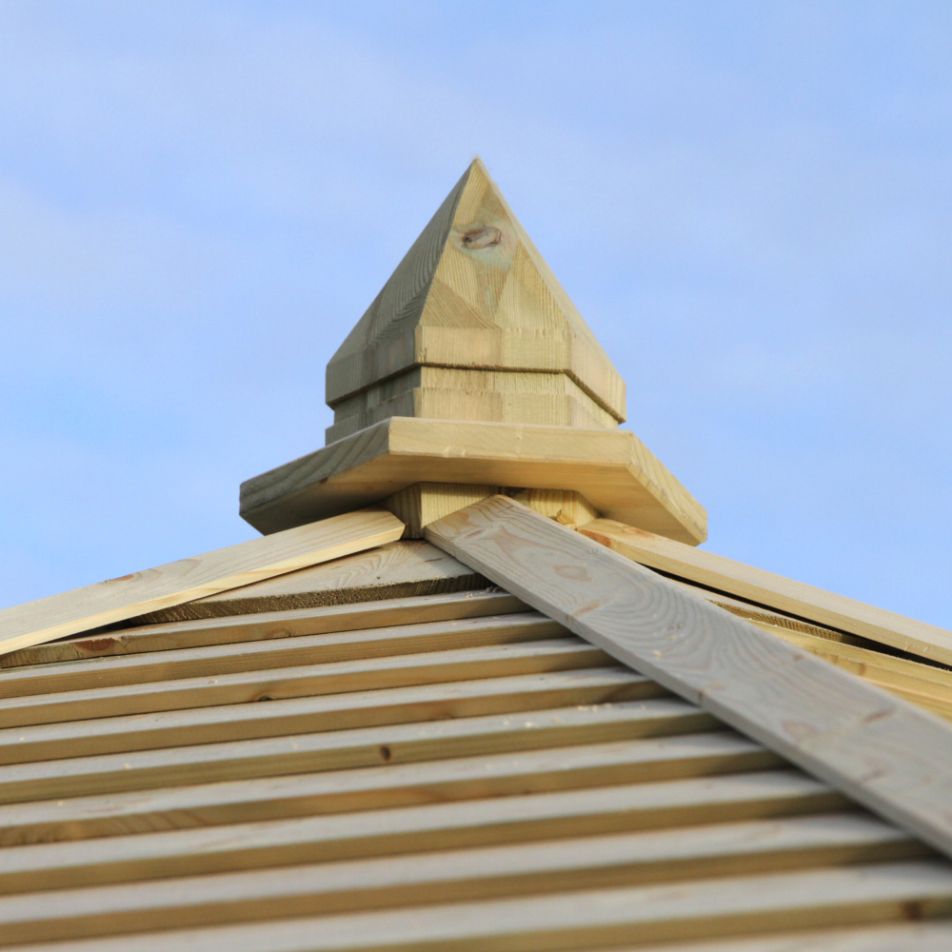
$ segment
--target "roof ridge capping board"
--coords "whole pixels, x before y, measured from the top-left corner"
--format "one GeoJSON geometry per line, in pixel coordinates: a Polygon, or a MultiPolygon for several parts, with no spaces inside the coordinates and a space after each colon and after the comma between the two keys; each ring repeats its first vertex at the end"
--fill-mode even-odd
{"type": "Polygon", "coordinates": [[[746,600],[841,630],[941,664],[952,665],[952,632],[804,583],[616,521],[600,518],[579,527],[581,533],[625,557],[643,565],[746,600]]]}
{"type": "Polygon", "coordinates": [[[496,496],[454,513],[426,528],[427,539],[639,673],[651,677],[671,691],[696,704],[952,857],[952,726],[759,629],[643,567],[505,497],[496,496]]]}
{"type": "Polygon", "coordinates": [[[385,510],[366,509],[333,517],[117,578],[0,611],[0,655],[203,597],[396,541],[404,533],[404,523],[385,510]]]}

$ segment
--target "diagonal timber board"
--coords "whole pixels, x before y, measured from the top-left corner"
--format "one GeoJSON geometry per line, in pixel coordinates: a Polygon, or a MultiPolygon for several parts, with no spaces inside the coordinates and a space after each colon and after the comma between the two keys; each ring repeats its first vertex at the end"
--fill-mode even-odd
{"type": "Polygon", "coordinates": [[[362,510],[313,523],[118,578],[0,611],[0,654],[6,653],[213,594],[398,540],[406,527],[391,513],[381,510],[362,510]]]}
{"type": "Polygon", "coordinates": [[[579,529],[583,534],[636,562],[672,575],[822,624],[931,660],[952,666],[952,632],[766,571],[609,519],[597,519],[579,529]]]}
{"type": "Polygon", "coordinates": [[[942,721],[737,618],[650,571],[504,497],[493,497],[435,522],[425,529],[428,540],[640,673],[693,702],[946,853],[952,855],[952,728],[942,721]]]}

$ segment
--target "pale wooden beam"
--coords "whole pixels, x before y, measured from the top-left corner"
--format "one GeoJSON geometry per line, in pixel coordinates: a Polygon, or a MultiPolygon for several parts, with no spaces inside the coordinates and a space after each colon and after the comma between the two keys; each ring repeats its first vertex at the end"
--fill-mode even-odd
{"type": "MultiPolygon", "coordinates": [[[[178,927],[274,920],[302,915],[367,912],[453,902],[489,900],[619,886],[649,885],[660,882],[689,882],[707,875],[751,875],[837,864],[919,858],[925,849],[895,829],[867,816],[846,813],[821,817],[798,817],[701,826],[686,838],[682,830],[620,831],[604,835],[567,838],[562,823],[549,821],[555,841],[458,848],[297,866],[291,876],[285,869],[254,869],[162,882],[132,882],[70,890],[51,904],[48,893],[38,892],[0,898],[0,916],[7,941],[26,942],[161,929],[173,921],[178,927]]],[[[609,790],[617,810],[643,791],[609,790]]],[[[504,817],[511,804],[499,803],[494,817],[504,817]]],[[[435,832],[421,823],[420,839],[435,832]]],[[[404,831],[405,817],[389,818],[404,831]]]]}
{"type": "Polygon", "coordinates": [[[394,417],[242,483],[240,499],[241,517],[266,534],[372,502],[379,502],[426,477],[429,482],[462,485],[461,495],[475,488],[477,497],[488,487],[505,487],[509,490],[576,492],[599,514],[637,524],[692,544],[702,542],[707,532],[707,512],[662,462],[631,431],[438,420],[394,417]]]}
{"type": "Polygon", "coordinates": [[[930,919],[946,916],[952,902],[952,875],[943,862],[921,860],[903,862],[718,877],[675,884],[665,883],[441,904],[323,916],[314,915],[267,922],[244,922],[62,942],[54,948],[63,952],[163,952],[185,948],[192,952],[260,952],[298,952],[305,947],[313,952],[404,952],[408,949],[495,952],[552,952],[571,949],[658,949],[678,940],[729,939],[715,949],[755,949],[759,952],[804,949],[832,952],[942,952],[949,948],[952,928],[946,921],[909,923],[912,916],[930,919]],[[886,941],[878,940],[870,925],[889,926],[886,941]],[[852,941],[850,925],[862,929],[860,941],[852,941]],[[756,935],[754,943],[737,945],[738,939],[756,935]],[[788,934],[790,928],[823,932],[788,934]],[[769,933],[784,932],[782,941],[773,941],[769,933]]]}
{"type": "MultiPolygon", "coordinates": [[[[488,591],[468,591],[311,608],[296,608],[165,623],[131,626],[25,649],[0,657],[0,670],[42,665],[44,671],[64,661],[71,671],[81,662],[119,655],[156,655],[157,664],[172,663],[180,652],[197,658],[195,651],[200,648],[228,653],[228,645],[267,641],[272,643],[333,632],[338,634],[358,630],[412,625],[529,611],[512,595],[488,591]]],[[[17,673],[8,672],[3,681],[17,679],[17,673]]],[[[446,555],[446,562],[456,562],[446,555]]],[[[430,551],[440,551],[427,545],[430,551]]],[[[133,662],[124,660],[122,666],[133,662]]]]}
{"type": "Polygon", "coordinates": [[[952,666],[952,632],[921,622],[800,582],[796,581],[609,519],[599,519],[586,524],[581,531],[590,538],[638,563],[742,598],[868,639],[931,660],[952,666]]]}
{"type": "MultiPolygon", "coordinates": [[[[64,805],[52,800],[0,805],[0,847],[47,843],[266,820],[324,815],[437,803],[447,803],[582,790],[590,812],[601,812],[589,795],[600,786],[635,785],[642,791],[653,785],[657,792],[641,813],[637,828],[671,827],[692,820],[699,796],[682,793],[685,782],[703,791],[721,791],[719,802],[708,800],[704,808],[705,822],[824,812],[843,809],[846,802],[842,795],[796,771],[778,770],[777,755],[729,730],[567,746],[521,750],[516,757],[507,752],[324,772],[285,773],[278,785],[272,776],[210,783],[206,778],[189,785],[151,789],[145,798],[139,791],[70,797],[64,805]]],[[[552,704],[617,703],[618,673],[611,679],[573,675],[558,675],[557,680],[576,684],[584,680],[587,687],[556,695],[552,704]]],[[[553,695],[553,691],[536,676],[530,676],[537,694],[553,695]]]]}
{"type": "Polygon", "coordinates": [[[637,671],[698,705],[952,856],[952,726],[735,617],[656,574],[609,551],[589,539],[541,517],[508,498],[497,496],[444,518],[426,529],[427,539],[637,671]]]}
{"type": "Polygon", "coordinates": [[[363,510],[299,527],[96,584],[0,611],[0,655],[192,600],[395,541],[402,535],[405,525],[388,511],[363,510]]]}

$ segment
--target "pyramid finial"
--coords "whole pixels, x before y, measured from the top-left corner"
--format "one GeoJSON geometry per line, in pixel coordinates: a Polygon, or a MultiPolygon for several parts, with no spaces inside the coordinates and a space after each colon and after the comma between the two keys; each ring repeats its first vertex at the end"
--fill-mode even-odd
{"type": "Polygon", "coordinates": [[[625,419],[625,384],[493,183],[478,157],[466,170],[327,367],[327,402],[335,410],[335,421],[326,434],[328,443],[392,416],[612,428],[625,419]]]}
{"type": "Polygon", "coordinates": [[[624,382],[492,182],[481,161],[474,160],[327,366],[327,401],[336,413],[324,448],[245,482],[241,489],[241,515],[262,532],[272,532],[373,503],[383,502],[405,522],[411,535],[420,535],[425,524],[488,495],[503,491],[564,522],[578,525],[601,515],[686,542],[697,543],[706,537],[706,516],[702,507],[632,433],[617,429],[625,416],[624,382]]]}

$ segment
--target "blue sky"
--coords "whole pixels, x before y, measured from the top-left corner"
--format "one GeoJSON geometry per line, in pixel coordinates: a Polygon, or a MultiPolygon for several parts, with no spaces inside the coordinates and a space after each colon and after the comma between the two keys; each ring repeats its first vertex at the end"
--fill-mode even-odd
{"type": "Polygon", "coordinates": [[[318,447],[331,414],[323,404],[323,367],[473,155],[478,153],[629,384],[629,424],[708,507],[714,551],[952,628],[952,433],[952,172],[952,4],[916,2],[585,2],[377,3],[203,2],[148,4],[0,0],[0,316],[4,357],[0,391],[0,605],[22,601],[253,537],[236,513],[239,481],[318,447]]]}

